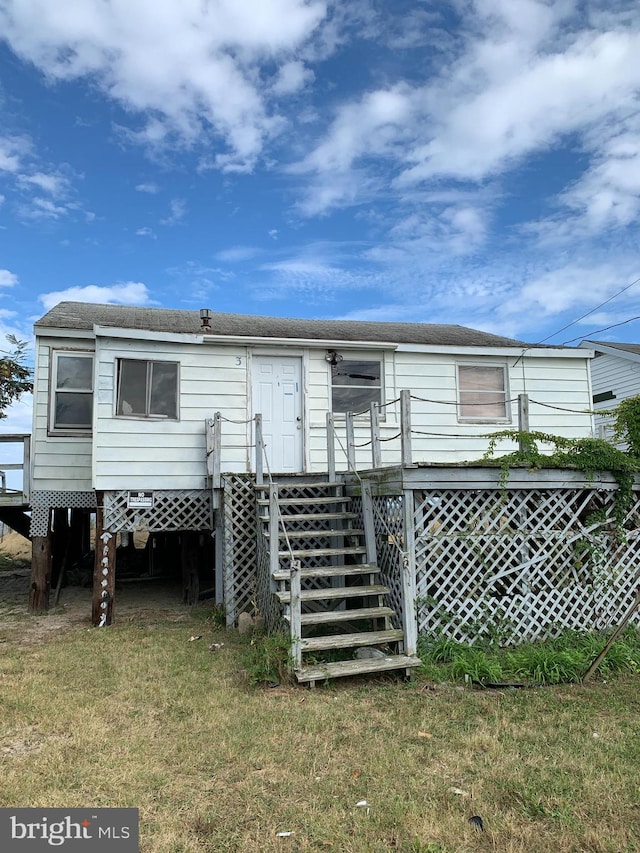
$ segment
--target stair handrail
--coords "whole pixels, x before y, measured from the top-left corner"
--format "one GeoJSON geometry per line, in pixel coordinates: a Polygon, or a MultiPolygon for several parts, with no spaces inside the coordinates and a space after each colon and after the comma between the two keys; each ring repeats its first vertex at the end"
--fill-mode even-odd
{"type": "MultiPolygon", "coordinates": [[[[367,557],[369,561],[369,542],[373,539],[372,550],[377,564],[377,558],[373,525],[373,514],[377,516],[387,534],[388,540],[398,551],[401,562],[401,581],[404,604],[403,609],[403,628],[405,640],[405,653],[412,656],[416,654],[417,642],[417,626],[414,614],[416,593],[415,586],[415,534],[413,517],[408,506],[408,498],[411,492],[405,492],[404,497],[405,512],[404,517],[405,534],[403,543],[405,548],[401,548],[394,533],[373,500],[370,481],[361,477],[355,463],[355,454],[343,445],[332,418],[327,418],[327,428],[331,424],[336,439],[347,459],[348,467],[359,482],[363,505],[363,516],[365,523],[365,541],[367,548],[367,557]]],[[[347,413],[346,423],[347,427],[347,441],[349,446],[349,424],[353,425],[353,413],[347,413]]]]}
{"type": "Polygon", "coordinates": [[[265,467],[269,484],[269,521],[270,553],[270,569],[272,577],[279,567],[279,530],[281,526],[289,556],[290,586],[289,617],[291,645],[291,659],[295,669],[300,668],[302,663],[302,646],[301,637],[302,633],[301,594],[301,560],[295,557],[289,537],[280,504],[278,490],[278,485],[273,479],[270,468],[266,446],[261,433],[256,432],[256,446],[260,442],[265,467]]]}

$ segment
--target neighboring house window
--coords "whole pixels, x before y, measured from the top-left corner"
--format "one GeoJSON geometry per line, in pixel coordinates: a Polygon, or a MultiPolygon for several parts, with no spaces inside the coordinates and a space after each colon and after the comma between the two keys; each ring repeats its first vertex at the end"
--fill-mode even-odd
{"type": "Polygon", "coordinates": [[[178,419],[178,364],[173,362],[121,359],[117,363],[117,404],[116,413],[120,416],[133,416],[149,418],[178,419]]]}
{"type": "Polygon", "coordinates": [[[492,421],[510,421],[510,414],[507,401],[507,379],[505,366],[471,365],[458,364],[458,416],[460,420],[492,421]]]}
{"type": "Polygon", "coordinates": [[[381,362],[376,360],[360,360],[344,358],[331,368],[332,380],[332,409],[333,413],[361,412],[368,409],[372,402],[382,403],[381,362]]]}
{"type": "Polygon", "coordinates": [[[90,432],[92,427],[93,395],[93,354],[86,352],[64,351],[53,351],[52,370],[52,390],[50,426],[52,432],[90,432]]]}

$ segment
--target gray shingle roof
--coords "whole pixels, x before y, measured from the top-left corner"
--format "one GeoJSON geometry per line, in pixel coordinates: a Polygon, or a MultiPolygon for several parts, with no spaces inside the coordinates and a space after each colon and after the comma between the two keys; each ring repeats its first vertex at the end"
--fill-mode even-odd
{"type": "Polygon", "coordinates": [[[587,340],[584,342],[594,347],[603,346],[609,348],[620,350],[636,354],[640,354],[640,344],[628,344],[616,343],[608,341],[601,341],[587,340]]]}
{"type": "MultiPolygon", "coordinates": [[[[520,347],[525,345],[520,341],[457,325],[330,320],[295,319],[214,312],[211,320],[212,334],[234,337],[244,336],[272,338],[293,338],[311,340],[381,342],[454,346],[520,347]]],[[[94,325],[159,332],[201,334],[199,311],[194,311],[72,302],[61,302],[36,322],[36,331],[41,333],[48,328],[91,330],[94,325]]]]}

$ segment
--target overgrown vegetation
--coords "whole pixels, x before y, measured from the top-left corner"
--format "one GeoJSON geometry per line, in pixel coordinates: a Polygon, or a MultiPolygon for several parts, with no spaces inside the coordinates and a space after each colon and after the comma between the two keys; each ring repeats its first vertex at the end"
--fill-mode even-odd
{"type": "MultiPolygon", "coordinates": [[[[419,641],[418,653],[424,663],[421,672],[427,677],[436,680],[470,680],[481,684],[493,682],[514,682],[544,684],[575,683],[580,682],[588,667],[601,651],[609,638],[606,632],[590,633],[566,630],[559,637],[543,642],[525,643],[509,648],[501,648],[487,641],[470,646],[441,636],[434,637],[422,636],[419,641]]],[[[614,643],[599,667],[600,674],[604,677],[623,672],[640,673],[640,631],[629,628],[614,643]]]]}
{"type": "MultiPolygon", "coordinates": [[[[591,438],[570,439],[537,431],[525,432],[504,430],[490,434],[488,447],[482,459],[500,464],[502,471],[501,486],[504,490],[508,482],[510,469],[514,467],[526,467],[530,469],[549,468],[569,468],[582,471],[589,482],[599,472],[610,472],[618,484],[614,505],[614,517],[616,525],[620,528],[632,503],[634,476],[640,469],[640,456],[619,449],[605,439],[591,438]],[[496,456],[497,444],[506,439],[518,442],[520,447],[514,452],[496,456]]],[[[622,425],[624,412],[620,417],[622,425]]]]}

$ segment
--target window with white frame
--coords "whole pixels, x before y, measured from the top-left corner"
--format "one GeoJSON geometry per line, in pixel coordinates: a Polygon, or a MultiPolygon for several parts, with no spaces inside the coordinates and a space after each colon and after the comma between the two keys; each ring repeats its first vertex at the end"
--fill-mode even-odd
{"type": "Polygon", "coordinates": [[[140,417],[154,419],[178,419],[178,363],[172,362],[131,359],[117,359],[117,392],[116,415],[121,416],[140,417]]]}
{"type": "Polygon", "coordinates": [[[91,352],[53,350],[52,355],[51,378],[50,429],[51,433],[69,433],[90,432],[92,427],[93,401],[93,372],[94,356],[91,352]]]}
{"type": "Polygon", "coordinates": [[[380,360],[344,358],[336,364],[331,366],[332,408],[333,413],[361,412],[368,409],[372,402],[382,403],[382,365],[380,360]]]}
{"type": "Polygon", "coordinates": [[[510,421],[510,412],[508,405],[507,372],[505,365],[457,364],[458,392],[458,420],[493,421],[510,421]]]}

